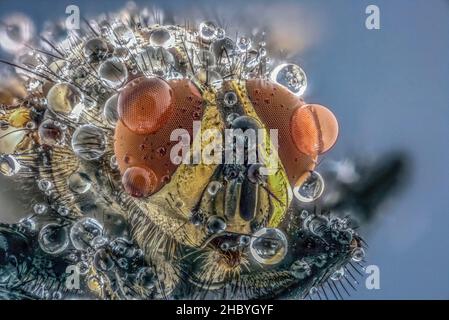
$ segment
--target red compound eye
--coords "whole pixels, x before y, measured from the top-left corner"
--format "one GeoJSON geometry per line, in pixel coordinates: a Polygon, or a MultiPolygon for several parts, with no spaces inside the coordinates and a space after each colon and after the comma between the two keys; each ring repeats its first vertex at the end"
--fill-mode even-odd
{"type": "Polygon", "coordinates": [[[123,186],[126,192],[132,196],[138,198],[145,197],[149,195],[156,189],[157,185],[157,179],[156,175],[153,170],[149,168],[137,167],[131,167],[127,169],[123,175],[122,180],[123,186]]]}
{"type": "Polygon", "coordinates": [[[120,94],[118,101],[118,112],[120,120],[133,132],[139,134],[147,134],[156,132],[167,122],[172,112],[173,93],[171,88],[164,80],[157,78],[152,78],[140,77],[129,82],[120,94]]]}
{"type": "Polygon", "coordinates": [[[178,143],[178,141],[170,141],[170,136],[174,129],[185,129],[190,135],[193,141],[193,120],[201,120],[203,109],[203,100],[201,94],[191,81],[187,80],[170,80],[168,84],[172,93],[172,101],[170,107],[171,111],[168,117],[159,127],[156,131],[142,134],[131,129],[122,118],[117,123],[115,130],[115,134],[114,151],[121,174],[124,175],[128,168],[136,167],[145,168],[150,168],[157,178],[155,187],[149,194],[156,192],[168,182],[175,171],[177,167],[170,159],[170,152],[172,147],[178,143]]]}
{"type": "Polygon", "coordinates": [[[336,142],[338,134],[338,123],[334,115],[330,110],[323,106],[315,104],[308,104],[296,109],[291,119],[291,131],[294,142],[299,151],[313,157],[328,151],[336,142]]]}
{"type": "Polygon", "coordinates": [[[294,95],[285,88],[275,83],[269,81],[258,79],[247,80],[246,85],[248,96],[257,114],[268,129],[278,129],[278,153],[286,172],[290,182],[293,185],[310,170],[312,170],[315,166],[317,155],[326,151],[334,144],[338,133],[338,125],[336,120],[332,113],[324,107],[315,105],[305,105],[303,100],[294,95]]]}

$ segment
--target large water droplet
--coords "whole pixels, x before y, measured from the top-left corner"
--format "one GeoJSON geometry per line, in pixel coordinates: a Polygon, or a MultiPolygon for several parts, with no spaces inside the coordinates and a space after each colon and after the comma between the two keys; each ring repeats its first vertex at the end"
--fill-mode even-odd
{"type": "Polygon", "coordinates": [[[205,22],[200,23],[199,28],[199,34],[202,39],[206,41],[209,41],[214,40],[217,34],[217,28],[215,24],[213,22],[209,21],[205,21],[205,22]]]}
{"type": "Polygon", "coordinates": [[[283,260],[287,253],[288,245],[287,238],[281,230],[273,228],[263,228],[256,232],[252,237],[250,247],[250,251],[255,260],[259,263],[269,265],[276,264],[283,260]]]}
{"type": "Polygon", "coordinates": [[[21,167],[20,163],[17,160],[14,156],[10,155],[0,155],[0,171],[3,175],[8,176],[13,176],[18,173],[21,167]]]}
{"type": "Polygon", "coordinates": [[[70,190],[78,194],[82,194],[86,192],[90,189],[91,185],[91,181],[88,175],[84,173],[75,172],[68,179],[68,185],[70,190]]]}
{"type": "Polygon", "coordinates": [[[294,64],[282,64],[273,69],[270,75],[272,81],[281,85],[285,87],[295,95],[300,96],[304,93],[307,87],[307,80],[305,72],[298,66],[294,64]]]}
{"type": "Polygon", "coordinates": [[[68,247],[69,243],[69,238],[68,234],[67,229],[56,223],[52,223],[47,225],[43,227],[39,233],[38,240],[39,245],[41,249],[45,252],[49,254],[55,255],[60,253],[64,251],[68,247]]]}
{"type": "Polygon", "coordinates": [[[81,250],[85,250],[91,247],[91,243],[93,239],[102,234],[103,228],[100,223],[96,220],[90,217],[86,217],[81,219],[75,223],[72,227],[70,231],[70,238],[73,245],[76,249],[81,250]]]}
{"type": "Polygon", "coordinates": [[[302,202],[310,202],[314,201],[319,198],[322,194],[324,190],[324,181],[322,177],[319,173],[315,171],[311,171],[309,175],[305,181],[301,185],[293,187],[293,193],[298,200],[302,202]]]}
{"type": "Polygon", "coordinates": [[[128,71],[126,65],[117,58],[113,57],[103,62],[100,66],[98,72],[99,76],[106,84],[112,88],[118,89],[126,83],[128,76],[128,71]]]}
{"type": "Polygon", "coordinates": [[[47,119],[41,123],[39,127],[38,132],[41,142],[41,144],[45,144],[51,146],[60,145],[64,141],[65,135],[64,131],[63,131],[59,122],[52,119],[47,119]]]}
{"type": "Polygon", "coordinates": [[[72,148],[76,155],[85,160],[95,160],[100,158],[104,153],[106,149],[106,140],[103,131],[97,127],[89,124],[77,128],[72,137],[72,148]]]}
{"type": "Polygon", "coordinates": [[[103,115],[107,122],[108,121],[110,125],[115,125],[118,120],[119,117],[117,108],[118,104],[118,94],[115,94],[109,98],[106,102],[104,108],[103,115]]]}
{"type": "Polygon", "coordinates": [[[81,112],[84,107],[83,103],[83,95],[78,88],[71,84],[67,83],[58,83],[52,87],[49,91],[47,95],[47,104],[49,109],[57,115],[67,116],[68,117],[75,118],[79,117],[81,112]]]}

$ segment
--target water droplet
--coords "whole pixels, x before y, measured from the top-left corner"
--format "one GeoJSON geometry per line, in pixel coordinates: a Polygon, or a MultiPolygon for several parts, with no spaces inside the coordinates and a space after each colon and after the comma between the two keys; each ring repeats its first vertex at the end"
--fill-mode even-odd
{"type": "Polygon", "coordinates": [[[52,182],[49,182],[51,181],[44,179],[42,179],[37,182],[38,184],[38,188],[42,191],[46,191],[50,190],[53,186],[52,182]]]}
{"type": "Polygon", "coordinates": [[[47,210],[47,205],[43,203],[38,203],[33,206],[33,211],[37,214],[42,214],[46,212],[47,210]]]}
{"type": "Polygon", "coordinates": [[[13,176],[19,172],[21,167],[20,163],[17,160],[14,156],[10,155],[0,155],[0,171],[3,175],[8,176],[13,176]]]}
{"type": "Polygon", "coordinates": [[[93,263],[96,269],[99,270],[103,271],[107,271],[111,270],[114,266],[115,264],[109,253],[104,249],[100,249],[95,253],[93,263]]]}
{"type": "Polygon", "coordinates": [[[218,216],[211,216],[207,221],[207,228],[208,232],[214,234],[224,232],[227,226],[226,223],[223,218],[222,218],[218,216]]]}
{"type": "Polygon", "coordinates": [[[227,107],[231,107],[235,105],[238,101],[238,99],[236,93],[232,91],[230,91],[225,93],[223,98],[224,102],[227,107]]]}
{"type": "Polygon", "coordinates": [[[324,181],[322,177],[319,173],[315,171],[311,171],[309,175],[305,181],[299,186],[295,186],[293,189],[293,193],[298,200],[302,202],[306,202],[306,203],[314,201],[319,198],[322,194],[324,190],[324,181]]]}
{"type": "Polygon", "coordinates": [[[75,172],[68,179],[68,186],[71,191],[76,193],[78,194],[82,194],[86,192],[90,189],[91,185],[91,181],[88,175],[84,173],[75,172]]]}
{"type": "Polygon", "coordinates": [[[61,206],[57,208],[57,211],[59,215],[64,216],[68,216],[70,214],[70,210],[66,207],[65,206],[61,206]]]}
{"type": "Polygon", "coordinates": [[[77,128],[72,137],[72,148],[76,155],[85,160],[96,160],[100,158],[104,153],[106,149],[106,142],[104,134],[102,130],[95,126],[88,124],[82,126],[77,128]]]}
{"type": "Polygon", "coordinates": [[[90,217],[86,217],[79,220],[73,225],[70,231],[70,238],[73,245],[76,249],[81,250],[86,250],[91,247],[91,243],[93,239],[102,234],[103,228],[100,223],[96,220],[90,217]]]}
{"type": "Polygon", "coordinates": [[[58,83],[53,86],[49,91],[47,95],[47,105],[49,109],[57,115],[66,116],[72,118],[78,118],[84,106],[82,102],[84,101],[83,95],[78,88],[71,84],[67,83],[58,83]]]}
{"type": "Polygon", "coordinates": [[[0,27],[0,47],[6,51],[10,53],[15,53],[23,49],[26,43],[29,43],[34,34],[34,27],[33,23],[30,18],[22,14],[15,13],[7,15],[2,19],[2,23],[0,27]]]}
{"type": "Polygon", "coordinates": [[[330,277],[331,280],[336,281],[337,281],[343,278],[345,271],[344,273],[344,269],[342,266],[341,268],[335,271],[330,277]]]}
{"type": "Polygon", "coordinates": [[[247,235],[243,235],[239,237],[239,245],[243,247],[245,247],[249,246],[251,241],[251,237],[247,235]]]}
{"type": "Polygon", "coordinates": [[[51,223],[43,227],[39,233],[38,240],[39,245],[41,249],[45,252],[49,254],[56,255],[64,251],[68,247],[69,243],[69,238],[68,234],[67,229],[55,223],[51,223]]]}
{"type": "Polygon", "coordinates": [[[128,45],[132,46],[136,41],[136,39],[132,30],[127,26],[123,24],[119,24],[113,28],[113,31],[115,42],[120,45],[128,45]]]}
{"type": "Polygon", "coordinates": [[[85,261],[80,261],[76,266],[78,271],[80,275],[86,275],[88,272],[90,268],[89,264],[85,261]]]}
{"type": "Polygon", "coordinates": [[[365,256],[365,252],[363,248],[355,248],[352,252],[352,260],[358,262],[362,261],[363,260],[365,256]]]}
{"type": "Polygon", "coordinates": [[[222,187],[222,184],[220,182],[216,181],[212,181],[208,184],[207,191],[210,195],[215,196],[222,187]]]}
{"type": "Polygon", "coordinates": [[[167,48],[173,45],[174,41],[174,39],[166,28],[161,27],[152,31],[150,37],[150,44],[154,46],[163,47],[167,48]]]}
{"type": "Polygon", "coordinates": [[[89,59],[90,62],[97,62],[103,59],[107,56],[108,50],[108,45],[106,41],[100,38],[95,38],[88,40],[84,45],[83,52],[85,57],[89,59]]]}
{"type": "Polygon", "coordinates": [[[124,85],[127,80],[128,76],[128,71],[126,65],[117,58],[113,57],[103,62],[100,66],[98,72],[99,77],[109,86],[112,88],[117,89],[124,85]]]}
{"type": "Polygon", "coordinates": [[[38,132],[41,142],[41,144],[45,144],[50,146],[61,145],[65,138],[65,134],[58,122],[51,119],[46,119],[41,123],[39,127],[38,132]]]}
{"type": "Polygon", "coordinates": [[[310,275],[311,273],[311,268],[309,264],[305,261],[303,260],[297,260],[290,266],[290,270],[295,278],[300,279],[304,279],[310,275]]]}
{"type": "Polygon", "coordinates": [[[103,115],[105,119],[109,124],[114,125],[115,125],[118,120],[119,117],[117,108],[118,104],[118,94],[115,94],[112,96],[106,101],[103,112],[103,115]]]}
{"type": "Polygon", "coordinates": [[[307,80],[305,72],[298,66],[294,64],[282,64],[273,69],[270,75],[270,79],[274,82],[279,84],[285,87],[295,95],[300,96],[304,93],[307,87],[307,80]]]}
{"type": "Polygon", "coordinates": [[[202,39],[206,41],[209,41],[214,40],[217,34],[217,28],[215,24],[213,22],[209,21],[204,21],[206,22],[202,22],[199,26],[199,34],[202,39]]]}
{"type": "Polygon", "coordinates": [[[250,247],[250,251],[252,255],[256,261],[262,264],[270,265],[278,263],[283,260],[287,253],[288,245],[287,238],[281,230],[273,228],[263,228],[256,232],[252,237],[250,247]]]}
{"type": "Polygon", "coordinates": [[[251,39],[247,37],[240,37],[237,41],[237,47],[240,51],[244,52],[248,51],[251,47],[251,39]]]}

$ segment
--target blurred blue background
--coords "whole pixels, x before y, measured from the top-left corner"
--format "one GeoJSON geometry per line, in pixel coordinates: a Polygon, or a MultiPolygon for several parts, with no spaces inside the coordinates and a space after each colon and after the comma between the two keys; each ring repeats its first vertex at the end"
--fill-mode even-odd
{"type": "MultiPolygon", "coordinates": [[[[299,1],[182,1],[147,1],[135,1],[140,5],[155,6],[165,11],[167,20],[176,17],[182,22],[185,16],[194,22],[206,19],[214,20],[231,29],[235,27],[250,33],[253,29],[265,28],[276,45],[289,51],[285,56],[290,61],[299,63],[308,75],[309,87],[304,97],[306,101],[319,103],[328,106],[335,112],[340,124],[340,135],[338,143],[326,157],[330,159],[341,159],[354,154],[377,156],[392,150],[405,150],[412,159],[411,175],[404,190],[382,207],[382,214],[367,232],[367,240],[370,246],[367,257],[368,263],[378,265],[381,271],[380,290],[367,290],[362,284],[351,298],[360,299],[449,299],[449,50],[449,0],[349,0],[329,1],[321,0],[299,1]],[[380,9],[381,30],[366,30],[365,25],[365,7],[375,3],[380,9]]],[[[21,12],[31,17],[39,31],[45,21],[64,17],[66,7],[71,4],[79,5],[81,15],[92,16],[109,10],[116,11],[125,5],[124,1],[61,0],[17,1],[0,0],[0,19],[13,12],[21,12]]]]}

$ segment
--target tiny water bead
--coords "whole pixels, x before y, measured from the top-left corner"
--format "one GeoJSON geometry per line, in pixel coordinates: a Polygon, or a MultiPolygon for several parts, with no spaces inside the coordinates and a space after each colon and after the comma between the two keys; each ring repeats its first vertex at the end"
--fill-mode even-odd
{"type": "Polygon", "coordinates": [[[128,76],[128,71],[127,67],[119,58],[113,57],[103,62],[100,66],[98,72],[99,77],[109,86],[112,88],[117,89],[123,86],[127,80],[128,76]]]}
{"type": "Polygon", "coordinates": [[[324,180],[320,174],[316,171],[312,171],[308,173],[308,177],[300,185],[296,185],[293,189],[293,193],[297,200],[301,201],[306,203],[314,201],[319,198],[322,194],[324,190],[325,185],[324,180]]]}
{"type": "Polygon", "coordinates": [[[33,211],[37,214],[42,214],[46,212],[48,207],[47,206],[46,204],[42,203],[38,203],[33,206],[33,211]]]}
{"type": "Polygon", "coordinates": [[[296,147],[301,152],[312,157],[315,157],[329,150],[335,143],[337,139],[339,130],[337,120],[332,112],[325,107],[317,104],[306,104],[296,109],[292,115],[290,124],[292,137],[296,147]]]}
{"type": "Polygon", "coordinates": [[[156,132],[165,124],[172,112],[173,92],[168,83],[161,79],[157,78],[152,78],[140,77],[128,83],[119,96],[118,103],[118,111],[119,117],[123,124],[133,132],[139,134],[148,134],[156,132]]]}
{"type": "Polygon", "coordinates": [[[130,195],[137,198],[147,197],[156,189],[158,181],[157,177],[153,170],[147,167],[146,168],[140,167],[130,167],[124,172],[122,179],[122,184],[126,192],[130,195]]]}
{"type": "Polygon", "coordinates": [[[305,72],[298,66],[294,64],[282,64],[273,69],[270,75],[270,79],[274,82],[279,84],[285,87],[294,94],[300,97],[304,93],[307,87],[307,78],[305,72]]]}
{"type": "Polygon", "coordinates": [[[330,279],[334,281],[338,281],[342,279],[344,276],[344,274],[345,272],[343,267],[340,268],[333,273],[330,277],[330,279]]]}
{"type": "Polygon", "coordinates": [[[251,39],[247,37],[240,37],[237,42],[237,46],[240,51],[245,52],[251,49],[251,39]]]}
{"type": "Polygon", "coordinates": [[[208,193],[213,196],[215,196],[222,187],[222,184],[218,181],[211,181],[208,186],[207,189],[208,193]]]}
{"type": "Polygon", "coordinates": [[[355,248],[352,252],[352,260],[358,262],[362,261],[363,260],[365,256],[365,252],[363,248],[355,248]]]}
{"type": "Polygon", "coordinates": [[[111,270],[114,266],[115,264],[112,258],[108,252],[104,249],[100,249],[95,253],[93,263],[96,269],[102,271],[107,271],[111,270]]]}
{"type": "Polygon", "coordinates": [[[89,59],[90,62],[95,62],[99,61],[103,59],[107,56],[108,52],[108,43],[104,40],[101,38],[95,38],[88,40],[84,45],[83,52],[85,57],[89,59]]]}
{"type": "Polygon", "coordinates": [[[71,175],[68,179],[68,186],[71,191],[77,194],[81,194],[85,193],[90,189],[91,185],[91,181],[88,175],[84,173],[76,172],[71,175]]]}
{"type": "Polygon", "coordinates": [[[65,138],[65,133],[60,123],[61,122],[56,121],[52,119],[45,119],[40,125],[38,130],[38,134],[42,144],[52,146],[61,145],[65,138]]]}
{"type": "Polygon", "coordinates": [[[215,234],[220,233],[226,230],[227,225],[223,218],[215,215],[214,216],[210,216],[207,221],[207,231],[212,234],[215,234]]]}
{"type": "Polygon", "coordinates": [[[262,228],[252,235],[250,246],[250,251],[253,258],[258,262],[262,264],[269,265],[277,264],[283,260],[287,253],[288,248],[288,244],[287,239],[285,235],[280,229],[272,228],[262,228]]]}
{"type": "Polygon", "coordinates": [[[310,275],[311,273],[311,268],[309,264],[306,261],[302,260],[297,260],[290,266],[290,270],[295,278],[300,279],[304,279],[310,275]]]}
{"type": "Polygon", "coordinates": [[[224,93],[223,101],[227,107],[231,107],[235,105],[238,101],[238,98],[235,92],[231,91],[224,93]]]}
{"type": "Polygon", "coordinates": [[[117,106],[118,106],[118,94],[114,94],[106,101],[104,106],[103,115],[106,121],[111,125],[115,125],[119,118],[117,106]]]}
{"type": "Polygon", "coordinates": [[[204,21],[206,22],[202,22],[199,26],[199,34],[202,39],[206,41],[210,41],[216,38],[217,34],[217,28],[215,24],[213,22],[209,21],[204,21]]]}
{"type": "Polygon", "coordinates": [[[0,155],[0,171],[3,175],[8,176],[13,176],[17,174],[20,170],[21,166],[17,159],[12,155],[0,155]]]}
{"type": "Polygon", "coordinates": [[[78,250],[86,250],[91,247],[91,243],[93,239],[102,234],[103,228],[101,224],[96,220],[90,217],[86,217],[79,220],[71,227],[70,232],[70,239],[74,247],[78,250]]]}
{"type": "Polygon", "coordinates": [[[56,255],[61,253],[68,247],[69,243],[69,237],[68,232],[66,228],[58,224],[54,223],[50,223],[43,227],[39,233],[38,240],[39,245],[41,249],[45,252],[49,254],[56,255]]]}
{"type": "Polygon", "coordinates": [[[40,179],[42,180],[38,180],[37,184],[39,189],[42,191],[49,191],[53,186],[52,182],[48,180],[44,179],[40,179]]]}
{"type": "Polygon", "coordinates": [[[90,124],[86,124],[81,126],[76,129],[72,137],[71,143],[74,153],[79,157],[85,160],[96,160],[100,158],[104,153],[106,149],[106,139],[104,134],[102,130],[95,126],[90,124]]]}
{"type": "Polygon", "coordinates": [[[83,106],[83,95],[79,89],[73,85],[68,83],[58,83],[53,86],[49,91],[47,95],[47,105],[50,110],[57,115],[69,117],[78,117],[82,110],[83,106]]]}
{"type": "Polygon", "coordinates": [[[124,24],[119,24],[113,27],[113,34],[115,43],[119,45],[129,45],[133,46],[136,41],[135,35],[134,35],[133,31],[129,27],[124,24]]]}
{"type": "Polygon", "coordinates": [[[150,43],[152,46],[167,47],[165,48],[172,46],[174,42],[172,37],[170,33],[166,28],[161,27],[152,31],[150,37],[150,43]]]}

